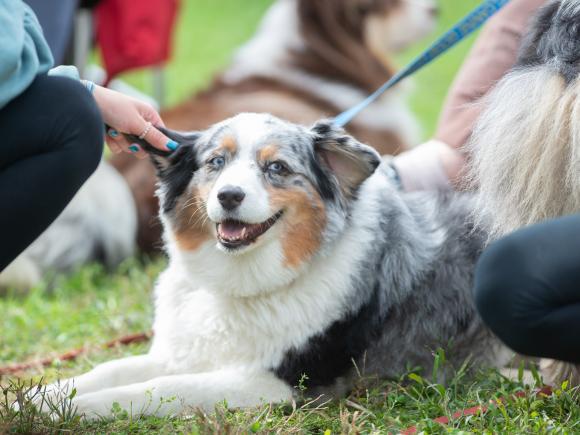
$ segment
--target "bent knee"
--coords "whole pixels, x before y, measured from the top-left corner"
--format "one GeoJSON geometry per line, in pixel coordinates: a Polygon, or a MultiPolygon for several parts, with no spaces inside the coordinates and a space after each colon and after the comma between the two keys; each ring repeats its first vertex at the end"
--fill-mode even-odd
{"type": "Polygon", "coordinates": [[[538,331],[538,320],[547,308],[543,305],[541,296],[545,290],[545,284],[535,278],[533,262],[529,255],[529,248],[517,235],[506,237],[496,242],[486,249],[479,260],[475,273],[474,296],[477,309],[484,322],[504,343],[517,352],[524,354],[532,354],[535,347],[534,341],[538,331]]]}
{"type": "Polygon", "coordinates": [[[100,162],[102,156],[104,140],[104,125],[100,111],[92,95],[82,84],[74,80],[62,77],[47,77],[50,82],[48,87],[54,98],[58,98],[61,103],[61,107],[58,116],[63,121],[59,123],[60,129],[58,136],[62,142],[63,151],[66,153],[72,175],[76,175],[81,180],[86,180],[96,169],[100,162]]]}
{"type": "Polygon", "coordinates": [[[489,246],[482,254],[477,264],[475,275],[475,281],[474,288],[476,305],[485,321],[488,314],[495,313],[499,302],[505,302],[506,296],[505,287],[509,285],[514,272],[509,262],[513,258],[514,250],[513,246],[504,239],[489,246]]]}

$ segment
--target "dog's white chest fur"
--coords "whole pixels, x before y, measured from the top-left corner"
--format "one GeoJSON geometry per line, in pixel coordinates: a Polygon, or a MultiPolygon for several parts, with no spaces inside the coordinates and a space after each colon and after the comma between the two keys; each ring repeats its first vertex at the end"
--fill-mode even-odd
{"type": "Polygon", "coordinates": [[[156,337],[152,352],[171,356],[168,362],[174,371],[200,372],[226,367],[232,364],[242,364],[250,366],[268,363],[260,355],[264,353],[271,359],[281,351],[276,351],[276,340],[267,340],[269,331],[260,331],[260,340],[256,334],[261,328],[262,323],[269,326],[265,319],[253,314],[250,305],[233,304],[231,300],[216,295],[202,289],[192,290],[187,283],[182,282],[183,287],[172,283],[174,287],[158,301],[158,312],[155,325],[156,337]]]}
{"type": "Polygon", "coordinates": [[[285,322],[284,314],[261,303],[239,300],[235,302],[230,298],[213,294],[203,289],[193,290],[187,284],[183,287],[174,287],[158,301],[155,328],[156,337],[151,353],[169,357],[170,370],[178,372],[201,372],[242,365],[251,368],[271,368],[278,364],[287,345],[286,334],[279,327],[285,322]]]}
{"type": "Polygon", "coordinates": [[[273,294],[253,297],[232,297],[220,295],[201,289],[192,289],[186,281],[162,280],[158,289],[165,293],[158,296],[154,343],[151,352],[169,359],[170,370],[196,372],[226,368],[231,365],[242,366],[252,369],[274,369],[279,365],[288,350],[302,347],[310,337],[325,330],[333,320],[342,317],[345,301],[349,294],[350,280],[348,273],[351,269],[345,264],[342,269],[345,273],[335,273],[333,277],[324,271],[329,265],[319,264],[309,274],[313,279],[296,283],[273,294]]]}

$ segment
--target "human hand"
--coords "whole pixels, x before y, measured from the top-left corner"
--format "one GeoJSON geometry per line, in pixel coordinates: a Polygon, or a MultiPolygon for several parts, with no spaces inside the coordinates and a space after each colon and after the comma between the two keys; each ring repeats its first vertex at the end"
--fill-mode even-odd
{"type": "Polygon", "coordinates": [[[433,139],[393,158],[391,162],[400,179],[402,190],[406,191],[439,190],[450,190],[459,186],[466,162],[461,152],[436,139],[433,139]]]}
{"type": "Polygon", "coordinates": [[[173,151],[180,145],[159,131],[156,126],[164,127],[163,122],[155,109],[148,104],[118,92],[96,85],[93,94],[104,121],[110,127],[107,132],[107,143],[112,152],[116,154],[124,151],[132,153],[139,158],[143,158],[147,155],[138,144],[131,144],[122,133],[141,137],[154,147],[164,151],[173,151]]]}

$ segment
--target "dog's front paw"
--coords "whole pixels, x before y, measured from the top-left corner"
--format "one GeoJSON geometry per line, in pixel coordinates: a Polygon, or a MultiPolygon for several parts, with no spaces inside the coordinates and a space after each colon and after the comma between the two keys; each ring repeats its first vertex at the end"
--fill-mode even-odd
{"type": "Polygon", "coordinates": [[[8,405],[13,413],[27,416],[37,414],[39,411],[47,415],[55,421],[69,419],[75,415],[74,406],[72,402],[76,392],[63,387],[60,383],[46,385],[31,385],[17,388],[14,392],[14,399],[8,405]]]}
{"type": "Polygon", "coordinates": [[[72,401],[72,403],[75,408],[77,415],[84,419],[92,421],[103,418],[110,418],[114,417],[114,410],[115,408],[113,402],[106,401],[99,397],[99,393],[92,393],[76,397],[72,401]]]}
{"type": "Polygon", "coordinates": [[[99,392],[89,393],[75,397],[72,401],[78,415],[82,418],[87,420],[108,419],[125,419],[131,416],[141,415],[141,413],[136,411],[137,406],[134,407],[132,403],[118,396],[110,391],[101,391],[99,392]]]}
{"type": "Polygon", "coordinates": [[[33,396],[29,396],[30,402],[36,406],[41,412],[49,414],[56,420],[70,418],[74,413],[74,409],[73,400],[76,395],[76,389],[68,381],[57,381],[55,383],[40,387],[35,392],[33,396]]]}

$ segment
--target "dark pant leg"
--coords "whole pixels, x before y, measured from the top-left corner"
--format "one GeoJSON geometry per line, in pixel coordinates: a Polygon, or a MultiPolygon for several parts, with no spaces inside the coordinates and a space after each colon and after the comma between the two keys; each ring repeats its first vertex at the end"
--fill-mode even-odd
{"type": "Polygon", "coordinates": [[[39,76],[25,92],[0,110],[0,130],[1,134],[0,153],[0,271],[4,268],[45,230],[58,216],[74,195],[99,164],[103,146],[103,122],[93,98],[83,85],[69,78],[39,76]]]}
{"type": "Polygon", "coordinates": [[[551,358],[580,364],[580,215],[575,215],[524,228],[492,244],[483,254],[477,267],[475,283],[475,296],[478,309],[485,322],[513,350],[526,355],[551,358]]]}

